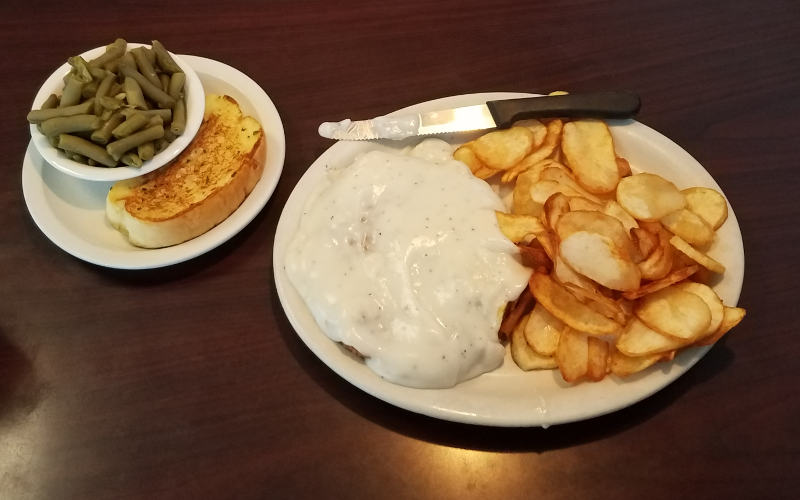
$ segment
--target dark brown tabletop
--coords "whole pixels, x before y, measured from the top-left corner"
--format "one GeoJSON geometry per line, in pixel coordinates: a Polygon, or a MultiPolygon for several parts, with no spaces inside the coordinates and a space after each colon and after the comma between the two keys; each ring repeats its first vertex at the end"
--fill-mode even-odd
{"type": "Polygon", "coordinates": [[[0,194],[0,498],[796,498],[800,485],[798,292],[800,229],[799,134],[800,11],[793,1],[515,2],[405,2],[122,2],[14,2],[0,7],[2,96],[0,194]],[[743,235],[746,265],[740,305],[748,309],[746,320],[682,377],[653,396],[612,414],[547,429],[481,427],[442,421],[398,409],[350,385],[319,360],[294,333],[279,302],[273,278],[272,247],[280,211],[303,172],[332,144],[315,133],[321,121],[348,116],[369,117],[442,96],[489,91],[546,92],[557,90],[631,89],[643,97],[639,120],[666,135],[695,157],[719,183],[735,210],[743,235]],[[119,35],[131,41],[162,40],[173,52],[204,56],[234,66],[254,79],[273,99],[285,126],[287,152],[282,178],[271,200],[247,227],[225,244],[188,262],[155,270],[121,271],[84,263],[52,244],[28,214],[21,187],[22,162],[30,136],[24,117],[40,84],[66,57],[109,42],[119,35]]]}

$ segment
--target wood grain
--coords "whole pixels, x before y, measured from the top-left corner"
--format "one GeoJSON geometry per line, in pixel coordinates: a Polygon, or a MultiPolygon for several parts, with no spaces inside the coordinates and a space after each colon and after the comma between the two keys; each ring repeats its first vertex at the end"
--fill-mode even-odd
{"type": "Polygon", "coordinates": [[[402,2],[162,2],[157,7],[134,3],[113,7],[107,2],[16,2],[0,6],[0,72],[4,77],[0,139],[5,161],[0,174],[0,487],[2,498],[634,498],[795,498],[800,485],[800,439],[797,434],[800,340],[795,326],[800,278],[797,132],[800,112],[800,11],[792,1],[667,1],[462,2],[409,0],[402,2]],[[280,308],[272,278],[271,249],[279,213],[299,177],[330,144],[315,134],[318,122],[345,116],[368,117],[444,95],[491,91],[545,92],[555,90],[632,89],[643,97],[641,121],[667,135],[698,159],[721,185],[739,217],[746,251],[745,283],[740,303],[749,309],[745,322],[681,379],[637,405],[593,420],[541,430],[480,428],[438,421],[394,408],[347,384],[320,362],[298,339],[280,308]],[[287,157],[281,181],[270,203],[242,233],[211,253],[169,268],[138,272],[114,271],[78,261],[48,241],[28,215],[20,185],[21,163],[29,138],[24,116],[40,83],[68,56],[108,42],[119,35],[136,42],[158,38],[175,52],[205,56],[235,66],[256,80],[276,103],[286,128],[287,157]]]}

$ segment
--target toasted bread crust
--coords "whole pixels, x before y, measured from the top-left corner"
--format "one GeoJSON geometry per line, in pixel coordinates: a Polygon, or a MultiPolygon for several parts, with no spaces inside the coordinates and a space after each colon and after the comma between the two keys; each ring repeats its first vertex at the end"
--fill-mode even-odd
{"type": "Polygon", "coordinates": [[[266,143],[260,124],[250,117],[242,117],[237,102],[228,96],[208,96],[204,121],[195,139],[171,164],[150,174],[114,184],[107,198],[107,216],[112,225],[125,234],[133,245],[148,248],[157,248],[181,243],[204,233],[227,218],[243,202],[263,174],[266,143]]]}

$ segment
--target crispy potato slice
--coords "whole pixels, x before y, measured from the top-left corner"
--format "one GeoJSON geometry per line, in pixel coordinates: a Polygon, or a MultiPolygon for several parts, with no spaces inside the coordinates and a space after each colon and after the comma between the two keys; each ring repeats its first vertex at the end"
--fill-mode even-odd
{"type": "Polygon", "coordinates": [[[610,357],[610,372],[615,375],[622,378],[629,376],[642,371],[662,360],[662,354],[658,353],[641,356],[629,356],[624,354],[617,349],[612,349],[610,357]]]}
{"type": "Polygon", "coordinates": [[[510,350],[512,358],[519,368],[526,371],[557,368],[557,364],[553,356],[544,356],[533,350],[526,340],[524,332],[529,321],[529,315],[525,315],[520,321],[514,329],[512,333],[510,350]]]}
{"type": "Polygon", "coordinates": [[[527,120],[522,120],[514,123],[514,126],[527,127],[533,134],[534,138],[533,149],[541,147],[544,142],[547,135],[547,125],[536,119],[529,119],[527,120]]]}
{"type": "Polygon", "coordinates": [[[573,196],[569,197],[570,209],[572,211],[602,211],[602,205],[581,196],[573,196]]]}
{"type": "Polygon", "coordinates": [[[724,308],[723,302],[712,288],[704,284],[691,281],[684,281],[674,285],[675,288],[695,294],[705,302],[711,313],[711,319],[708,327],[703,335],[701,335],[700,340],[707,336],[711,335],[718,330],[723,320],[724,308]]]}
{"type": "Polygon", "coordinates": [[[684,254],[692,260],[710,271],[719,274],[723,274],[725,271],[725,267],[720,263],[714,259],[696,249],[677,235],[674,235],[670,240],[670,244],[675,248],[684,254]]]}
{"type": "Polygon", "coordinates": [[[624,158],[620,157],[616,157],[615,161],[617,165],[620,178],[632,175],[632,171],[629,162],[624,158]]]}
{"type": "Polygon", "coordinates": [[[600,199],[596,196],[586,190],[578,184],[565,167],[558,167],[558,162],[542,170],[539,180],[552,180],[570,188],[581,196],[597,203],[600,203],[600,199]]]}
{"type": "Polygon", "coordinates": [[[501,172],[500,170],[496,170],[488,167],[483,167],[472,174],[476,177],[484,180],[488,179],[501,172]]]}
{"type": "Polygon", "coordinates": [[[590,192],[597,194],[611,193],[615,190],[620,179],[619,170],[616,160],[612,136],[608,127],[603,121],[595,120],[575,120],[563,125],[562,151],[579,184],[590,192]]]}
{"type": "Polygon", "coordinates": [[[689,344],[684,340],[679,339],[662,334],[650,328],[644,323],[636,318],[632,318],[617,339],[615,346],[622,353],[628,356],[635,357],[663,353],[678,349],[689,344]]]}
{"type": "Polygon", "coordinates": [[[557,118],[548,122],[546,126],[547,132],[545,139],[539,148],[534,148],[520,163],[509,170],[502,178],[502,182],[511,182],[518,175],[522,172],[543,161],[552,155],[558,144],[561,136],[563,122],[557,118]]]}
{"type": "Polygon", "coordinates": [[[498,333],[501,340],[508,340],[516,327],[523,316],[529,312],[533,307],[534,302],[532,294],[529,287],[526,287],[517,299],[511,305],[507,307],[507,311],[501,323],[498,333]]]}
{"type": "Polygon", "coordinates": [[[527,245],[518,245],[518,249],[520,250],[521,260],[523,265],[537,272],[550,273],[554,267],[553,261],[549,257],[537,238],[527,245]]]}
{"type": "MultiPolygon", "coordinates": [[[[666,277],[673,270],[674,256],[673,248],[669,243],[670,234],[667,231],[661,230],[658,235],[654,235],[658,242],[658,246],[647,258],[638,263],[639,268],[643,279],[650,280],[659,280],[666,277]]],[[[645,232],[645,234],[653,234],[645,232]]]]}
{"type": "Polygon", "coordinates": [[[701,339],[696,345],[702,346],[714,344],[723,336],[734,327],[740,323],[746,314],[746,310],[738,307],[729,307],[725,306],[723,312],[723,318],[721,323],[715,333],[707,337],[701,339]]]}
{"type": "Polygon", "coordinates": [[[599,381],[603,379],[607,372],[607,365],[609,353],[609,344],[604,340],[594,337],[588,336],[588,355],[587,378],[593,381],[599,381]]]}
{"type": "Polygon", "coordinates": [[[614,333],[620,329],[621,325],[597,312],[581,302],[564,287],[552,279],[549,275],[534,273],[530,280],[530,289],[537,301],[553,315],[569,326],[583,332],[596,335],[606,335],[614,333]]]}
{"type": "Polygon", "coordinates": [[[540,215],[542,211],[542,204],[534,202],[531,197],[531,188],[535,182],[539,180],[540,171],[532,169],[524,172],[518,177],[512,193],[512,213],[516,214],[531,215],[540,215]]]}
{"type": "Polygon", "coordinates": [[[673,183],[657,175],[648,173],[639,173],[621,179],[617,187],[616,196],[617,202],[631,215],[639,221],[656,221],[673,212],[685,207],[686,202],[683,195],[673,183]]]}
{"type": "Polygon", "coordinates": [[[534,143],[534,135],[528,128],[515,126],[508,129],[490,132],[481,136],[470,143],[470,147],[478,158],[488,167],[495,170],[506,170],[520,162],[531,150],[534,143]]]}
{"type": "Polygon", "coordinates": [[[682,290],[675,286],[671,286],[645,296],[634,308],[634,313],[638,319],[651,328],[661,333],[683,341],[691,344],[705,334],[711,321],[711,313],[704,300],[695,294],[682,290]]]}
{"type": "Polygon", "coordinates": [[[530,187],[530,198],[536,203],[543,206],[547,199],[557,193],[561,193],[567,196],[579,196],[580,194],[572,188],[556,181],[548,180],[539,180],[530,187]]]}
{"type": "Polygon", "coordinates": [[[469,167],[469,169],[473,174],[481,169],[486,168],[486,164],[481,161],[470,146],[469,142],[458,147],[453,153],[453,158],[459,161],[469,167]]]}
{"type": "Polygon", "coordinates": [[[537,303],[529,315],[528,321],[524,330],[524,336],[527,342],[534,351],[543,356],[553,356],[557,347],[559,338],[561,333],[565,327],[564,323],[550,313],[541,304],[537,303]]]}
{"type": "Polygon", "coordinates": [[[562,241],[568,237],[573,233],[579,231],[587,231],[603,235],[611,239],[624,256],[632,260],[633,255],[638,255],[638,249],[635,248],[629,234],[620,221],[601,212],[593,211],[570,211],[562,216],[559,220],[556,230],[559,237],[562,241]]]}
{"type": "Polygon", "coordinates": [[[626,231],[630,234],[630,231],[635,228],[639,228],[639,226],[635,219],[614,200],[608,200],[601,208],[602,212],[619,220],[622,224],[626,231]]]}
{"type": "Polygon", "coordinates": [[[573,270],[610,289],[624,291],[631,291],[639,288],[641,276],[639,269],[621,249],[609,238],[601,234],[587,231],[577,231],[562,239],[559,246],[559,255],[573,270]]]}
{"type": "Polygon", "coordinates": [[[502,233],[510,240],[516,244],[524,240],[526,236],[533,235],[543,232],[546,229],[537,216],[512,214],[495,211],[497,222],[502,233]]]}
{"type": "Polygon", "coordinates": [[[630,315],[622,306],[620,303],[602,294],[595,288],[591,286],[588,287],[576,285],[572,283],[562,283],[566,289],[576,296],[579,300],[603,315],[623,325],[627,323],[630,315]]]}
{"type": "Polygon", "coordinates": [[[584,333],[572,329],[568,327],[560,334],[559,342],[555,354],[555,358],[562,376],[565,381],[570,382],[574,382],[586,376],[589,368],[589,349],[588,336],[584,333]]]}
{"type": "Polygon", "coordinates": [[[543,232],[536,235],[536,241],[539,242],[549,258],[555,263],[557,258],[557,245],[558,243],[557,238],[552,231],[547,230],[543,232]]]}
{"type": "Polygon", "coordinates": [[[651,255],[655,250],[659,248],[659,237],[657,233],[653,233],[637,227],[631,229],[630,232],[631,238],[636,246],[638,247],[641,254],[645,259],[651,255]]]}
{"type": "Polygon", "coordinates": [[[556,256],[553,267],[553,276],[557,281],[563,285],[572,285],[579,288],[590,290],[596,289],[596,284],[586,277],[578,273],[565,263],[560,256],[556,256]]]}
{"type": "Polygon", "coordinates": [[[674,234],[680,237],[691,245],[703,247],[710,245],[714,238],[714,231],[702,218],[691,211],[686,209],[681,209],[665,216],[660,220],[663,225],[674,234]]]}
{"type": "Polygon", "coordinates": [[[562,215],[570,211],[569,198],[561,193],[556,193],[547,199],[543,206],[543,220],[551,230],[555,230],[558,221],[562,215]]]}
{"type": "Polygon", "coordinates": [[[693,187],[681,191],[686,199],[688,209],[703,219],[714,230],[718,229],[727,220],[728,214],[728,208],[727,203],[722,194],[713,189],[702,187],[693,187]]]}
{"type": "Polygon", "coordinates": [[[653,281],[642,286],[635,291],[622,293],[624,298],[630,300],[635,300],[649,294],[654,293],[686,279],[696,273],[699,268],[698,264],[688,267],[680,268],[673,271],[668,275],[661,279],[653,281]]]}

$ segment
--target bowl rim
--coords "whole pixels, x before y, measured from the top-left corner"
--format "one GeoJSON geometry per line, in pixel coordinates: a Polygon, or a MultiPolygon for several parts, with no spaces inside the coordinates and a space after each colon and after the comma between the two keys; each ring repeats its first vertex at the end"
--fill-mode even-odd
{"type": "MultiPolygon", "coordinates": [[[[112,168],[86,165],[69,159],[59,150],[51,145],[34,123],[29,125],[32,141],[37,150],[49,165],[73,177],[91,181],[115,181],[133,178],[153,171],[170,162],[191,143],[202,122],[205,104],[205,94],[201,81],[192,67],[178,55],[168,52],[186,75],[186,98],[187,118],[185,132],[173,141],[165,150],[157,154],[150,160],[143,163],[142,167],[121,166],[112,168]]],[[[53,93],[59,95],[63,89],[62,77],[71,70],[67,61],[49,75],[38,91],[31,105],[31,109],[39,109],[44,101],[53,93]]],[[[106,46],[100,46],[78,54],[85,59],[89,60],[99,55],[105,51],[106,46]]],[[[127,42],[127,50],[141,46],[150,47],[149,43],[127,42]]]]}

